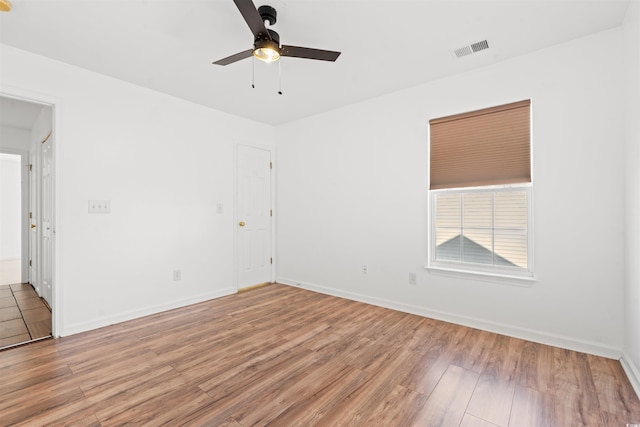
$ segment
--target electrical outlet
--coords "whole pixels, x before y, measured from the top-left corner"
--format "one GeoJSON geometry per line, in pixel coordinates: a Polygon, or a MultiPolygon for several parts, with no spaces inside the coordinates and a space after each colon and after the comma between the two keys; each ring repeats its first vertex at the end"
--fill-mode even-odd
{"type": "Polygon", "coordinates": [[[365,264],[363,264],[362,267],[362,274],[365,274],[365,276],[368,272],[368,266],[365,264]]]}
{"type": "Polygon", "coordinates": [[[180,281],[181,279],[181,271],[180,269],[176,269],[174,270],[173,271],[173,281],[180,281]]]}
{"type": "Polygon", "coordinates": [[[410,272],[409,275],[409,279],[408,281],[409,285],[416,285],[417,283],[417,278],[416,273],[410,272]]]}

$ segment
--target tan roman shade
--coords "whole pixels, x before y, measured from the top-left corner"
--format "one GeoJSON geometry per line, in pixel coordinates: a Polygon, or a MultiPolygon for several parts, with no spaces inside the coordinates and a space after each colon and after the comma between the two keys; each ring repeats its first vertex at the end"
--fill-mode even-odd
{"type": "Polygon", "coordinates": [[[430,120],[430,189],[456,188],[531,182],[530,141],[530,99],[509,104],[436,119],[430,120]]]}

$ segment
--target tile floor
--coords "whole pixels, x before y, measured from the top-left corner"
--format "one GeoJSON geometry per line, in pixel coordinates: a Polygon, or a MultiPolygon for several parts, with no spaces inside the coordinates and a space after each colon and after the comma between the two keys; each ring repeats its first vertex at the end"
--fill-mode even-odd
{"type": "Polygon", "coordinates": [[[51,335],[51,312],[48,307],[29,284],[13,284],[0,286],[0,348],[17,344],[51,335]]]}

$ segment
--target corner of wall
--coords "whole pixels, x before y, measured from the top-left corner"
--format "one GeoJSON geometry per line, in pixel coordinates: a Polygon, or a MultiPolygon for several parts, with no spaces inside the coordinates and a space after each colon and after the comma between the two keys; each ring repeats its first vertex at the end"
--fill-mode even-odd
{"type": "Polygon", "coordinates": [[[621,358],[620,357],[620,362],[637,396],[640,398],[640,371],[633,361],[631,357],[625,352],[621,358]]]}

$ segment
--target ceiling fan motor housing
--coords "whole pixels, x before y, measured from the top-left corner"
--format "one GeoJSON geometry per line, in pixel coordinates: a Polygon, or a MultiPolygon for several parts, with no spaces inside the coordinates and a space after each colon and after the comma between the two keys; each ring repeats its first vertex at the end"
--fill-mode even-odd
{"type": "Polygon", "coordinates": [[[277,18],[277,14],[276,10],[272,7],[268,5],[263,5],[258,8],[258,12],[261,17],[263,21],[268,21],[270,25],[274,25],[276,22],[277,18]]]}
{"type": "MultiPolygon", "coordinates": [[[[280,40],[279,35],[277,32],[270,29],[267,29],[267,30],[272,41],[276,43],[275,44],[279,46],[280,44],[280,40]]],[[[262,38],[257,38],[255,41],[256,44],[262,38]]]]}

